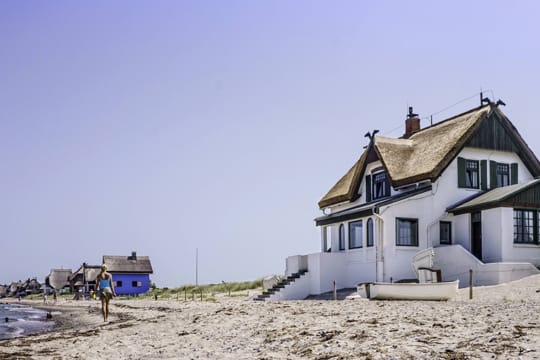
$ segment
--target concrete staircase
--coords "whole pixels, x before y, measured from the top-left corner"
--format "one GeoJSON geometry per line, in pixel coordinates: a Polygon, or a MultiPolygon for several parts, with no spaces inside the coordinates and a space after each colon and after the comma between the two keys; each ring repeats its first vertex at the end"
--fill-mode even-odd
{"type": "Polygon", "coordinates": [[[284,279],[275,285],[271,288],[266,290],[261,294],[254,298],[255,301],[262,301],[271,300],[271,297],[279,292],[287,286],[293,283],[308,272],[304,270],[293,274],[284,279]]]}

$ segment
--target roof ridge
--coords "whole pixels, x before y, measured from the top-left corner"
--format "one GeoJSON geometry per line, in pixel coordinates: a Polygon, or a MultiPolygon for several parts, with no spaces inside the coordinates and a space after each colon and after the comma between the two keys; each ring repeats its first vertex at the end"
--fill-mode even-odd
{"type": "MultiPolygon", "coordinates": [[[[452,120],[454,120],[465,115],[476,112],[484,108],[490,107],[491,109],[492,105],[490,104],[486,104],[488,105],[482,105],[468,110],[458,114],[446,119],[440,121],[427,127],[421,128],[417,131],[412,134],[412,136],[424,131],[427,130],[431,129],[448,122],[452,120]]],[[[398,138],[401,139],[402,137],[398,138]]]]}

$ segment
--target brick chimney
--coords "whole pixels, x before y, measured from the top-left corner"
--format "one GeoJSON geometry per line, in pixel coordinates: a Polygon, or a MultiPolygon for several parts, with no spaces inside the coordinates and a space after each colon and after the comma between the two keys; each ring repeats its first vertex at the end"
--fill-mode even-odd
{"type": "Polygon", "coordinates": [[[405,132],[403,136],[404,138],[408,138],[414,133],[420,130],[420,119],[417,114],[413,113],[413,107],[409,107],[409,112],[407,116],[407,118],[405,122],[405,132]]]}

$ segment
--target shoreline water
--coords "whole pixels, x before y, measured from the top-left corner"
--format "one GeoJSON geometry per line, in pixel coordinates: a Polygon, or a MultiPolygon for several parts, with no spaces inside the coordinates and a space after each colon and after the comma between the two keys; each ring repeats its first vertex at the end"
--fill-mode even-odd
{"type": "Polygon", "coordinates": [[[100,313],[100,303],[96,301],[68,301],[53,306],[62,311],[61,318],[66,319],[66,326],[52,332],[20,338],[0,341],[0,359],[15,359],[23,357],[68,359],[73,358],[89,359],[106,358],[130,359],[153,358],[259,359],[352,358],[386,359],[391,358],[442,359],[488,358],[503,359],[540,359],[540,321],[537,315],[540,311],[540,276],[539,275],[500,285],[474,288],[474,300],[468,300],[468,289],[460,289],[455,300],[446,302],[414,301],[322,300],[271,302],[256,302],[248,298],[234,298],[218,295],[214,302],[161,300],[132,300],[114,299],[111,303],[111,321],[104,323],[100,313]]]}
{"type": "Polygon", "coordinates": [[[39,309],[35,306],[31,306],[17,302],[4,301],[0,303],[0,340],[31,335],[54,330],[55,324],[51,319],[47,318],[47,314],[51,312],[44,309],[39,309]]]}

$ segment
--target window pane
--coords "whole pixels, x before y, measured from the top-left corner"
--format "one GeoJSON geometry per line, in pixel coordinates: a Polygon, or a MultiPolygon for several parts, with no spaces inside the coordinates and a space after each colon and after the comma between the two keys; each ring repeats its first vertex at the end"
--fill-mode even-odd
{"type": "Polygon", "coordinates": [[[353,222],[349,223],[349,248],[358,248],[362,247],[362,221],[355,221],[357,222],[353,222]]]}
{"type": "Polygon", "coordinates": [[[514,210],[514,243],[537,243],[535,236],[534,226],[535,220],[535,215],[539,213],[537,211],[523,210],[514,210]]]}
{"type": "Polygon", "coordinates": [[[345,225],[341,224],[339,230],[339,248],[340,250],[344,250],[345,248],[345,231],[344,226],[345,225]]]}
{"type": "Polygon", "coordinates": [[[418,246],[417,227],[417,219],[396,219],[396,245],[403,246],[418,246]]]}
{"type": "Polygon", "coordinates": [[[375,199],[385,197],[390,195],[390,191],[389,184],[387,180],[387,175],[385,172],[381,172],[374,175],[373,176],[373,189],[372,193],[373,199],[375,199]]]}
{"type": "Polygon", "coordinates": [[[510,180],[509,173],[509,165],[507,164],[502,164],[498,163],[496,167],[497,183],[497,187],[500,187],[509,185],[509,178],[510,180]]]}
{"type": "Polygon", "coordinates": [[[370,217],[367,222],[367,246],[369,247],[373,246],[373,221],[370,217]]]}
{"type": "Polygon", "coordinates": [[[479,165],[478,161],[472,160],[466,160],[466,187],[473,188],[478,188],[479,186],[479,173],[478,169],[479,165]]]}
{"type": "Polygon", "coordinates": [[[440,243],[443,244],[451,244],[451,222],[440,222],[440,243]]]}

